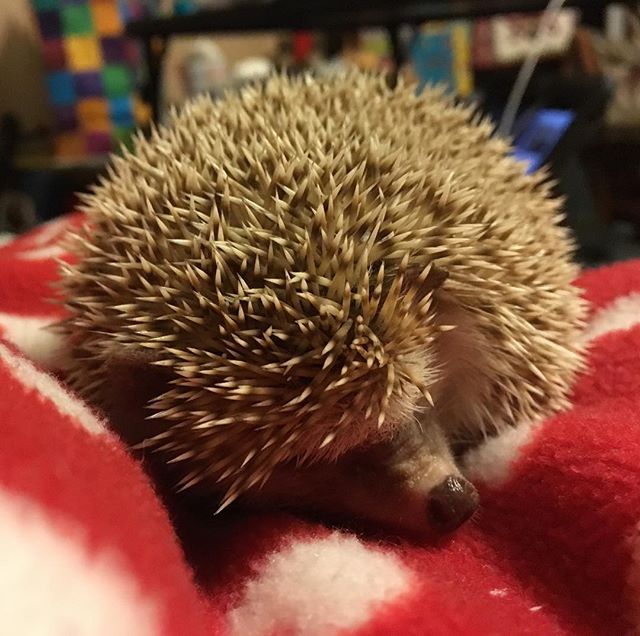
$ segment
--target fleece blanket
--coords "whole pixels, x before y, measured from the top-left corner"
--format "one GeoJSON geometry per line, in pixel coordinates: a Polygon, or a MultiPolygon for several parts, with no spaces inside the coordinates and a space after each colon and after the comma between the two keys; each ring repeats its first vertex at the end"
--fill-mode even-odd
{"type": "Polygon", "coordinates": [[[570,635],[634,633],[640,625],[640,261],[631,261],[584,273],[578,282],[593,307],[586,336],[590,343],[589,368],[574,386],[571,409],[546,421],[529,423],[483,445],[469,456],[466,469],[481,489],[482,508],[478,516],[447,540],[433,546],[387,536],[360,536],[284,514],[232,514],[195,520],[162,505],[147,477],[102,419],[50,374],[61,354],[60,341],[42,327],[61,316],[61,308],[49,302],[50,284],[56,277],[55,258],[63,256],[59,240],[69,226],[82,221],[77,215],[49,223],[0,247],[0,633],[16,635],[291,635],[570,635]]]}

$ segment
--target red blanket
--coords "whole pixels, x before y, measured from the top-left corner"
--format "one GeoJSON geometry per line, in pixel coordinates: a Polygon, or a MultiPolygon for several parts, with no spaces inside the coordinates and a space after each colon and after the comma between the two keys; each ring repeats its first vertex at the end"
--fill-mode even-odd
{"type": "Polygon", "coordinates": [[[467,469],[481,487],[482,509],[478,516],[442,545],[423,545],[385,537],[361,537],[285,515],[230,515],[197,522],[163,508],[148,479],[100,418],[49,374],[63,354],[58,338],[41,328],[62,314],[49,300],[49,283],[55,279],[60,236],[79,216],[50,223],[0,248],[0,585],[2,634],[196,635],[201,634],[261,635],[300,634],[398,635],[626,634],[640,624],[640,262],[627,262],[584,274],[579,282],[594,307],[586,337],[591,341],[590,368],[575,385],[572,410],[546,421],[525,425],[485,444],[470,456],[467,469]]]}

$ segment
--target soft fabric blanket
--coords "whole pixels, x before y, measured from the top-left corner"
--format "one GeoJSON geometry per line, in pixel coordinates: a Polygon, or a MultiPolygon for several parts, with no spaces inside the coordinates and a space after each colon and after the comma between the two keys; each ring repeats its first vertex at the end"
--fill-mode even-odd
{"type": "Polygon", "coordinates": [[[481,487],[482,512],[441,545],[425,545],[386,536],[359,536],[286,515],[228,515],[197,521],[163,507],[147,477],[98,415],[70,393],[47,370],[55,369],[63,353],[56,335],[41,329],[61,315],[61,308],[49,302],[49,285],[56,277],[55,258],[62,255],[58,243],[68,226],[82,220],[76,215],[50,223],[0,248],[0,615],[3,634],[143,636],[149,634],[293,635],[298,634],[401,635],[626,634],[640,624],[640,262],[628,262],[585,273],[579,281],[593,307],[586,338],[591,342],[590,369],[576,382],[571,410],[544,422],[530,422],[489,442],[470,455],[467,470],[481,487]]]}

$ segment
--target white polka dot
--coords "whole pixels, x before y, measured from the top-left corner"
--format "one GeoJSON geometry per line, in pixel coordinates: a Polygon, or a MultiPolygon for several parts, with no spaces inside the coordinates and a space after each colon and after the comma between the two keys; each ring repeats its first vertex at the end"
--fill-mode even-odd
{"type": "Polygon", "coordinates": [[[31,260],[29,261],[55,259],[63,256],[67,253],[64,248],[58,245],[49,245],[47,246],[41,247],[25,251],[17,254],[17,257],[22,260],[31,260]]]}
{"type": "Polygon", "coordinates": [[[619,330],[626,330],[640,324],[640,293],[633,293],[618,298],[597,312],[591,320],[583,335],[584,343],[589,342],[607,333],[619,330]]]}
{"type": "Polygon", "coordinates": [[[5,246],[12,242],[16,237],[16,235],[8,233],[0,233],[0,247],[5,246]]]}
{"type": "Polygon", "coordinates": [[[502,598],[506,597],[508,595],[508,591],[506,589],[502,588],[497,588],[489,591],[489,594],[492,596],[502,598]]]}
{"type": "Polygon", "coordinates": [[[149,636],[160,633],[157,610],[153,602],[141,594],[139,587],[131,576],[120,564],[115,554],[104,551],[88,550],[79,529],[51,518],[33,502],[0,489],[0,615],[2,619],[2,634],[45,636],[69,634],[100,636],[149,636]]]}
{"type": "Polygon", "coordinates": [[[0,337],[12,343],[18,348],[30,359],[47,369],[56,370],[60,368],[65,356],[63,337],[54,333],[46,328],[56,320],[49,317],[30,317],[0,312],[0,337]]]}
{"type": "Polygon", "coordinates": [[[412,575],[395,556],[366,547],[355,538],[335,533],[326,538],[296,542],[269,557],[255,578],[247,583],[240,601],[227,615],[232,636],[258,636],[279,633],[303,634],[310,636],[327,636],[362,625],[374,616],[377,607],[382,603],[394,601],[411,589],[412,575]]]}
{"type": "Polygon", "coordinates": [[[500,486],[509,479],[511,466],[520,455],[522,449],[532,438],[535,433],[542,423],[538,421],[534,423],[529,422],[506,430],[499,435],[489,439],[477,447],[468,452],[464,459],[463,471],[468,478],[473,481],[479,481],[494,487],[500,486]]]}
{"type": "Polygon", "coordinates": [[[69,229],[70,224],[66,216],[60,218],[51,220],[39,226],[33,233],[30,242],[32,245],[43,246],[53,242],[69,229]]]}
{"type": "Polygon", "coordinates": [[[35,368],[32,364],[22,357],[15,354],[5,346],[0,343],[0,362],[6,365],[13,377],[27,388],[38,392],[43,399],[51,403],[59,413],[70,418],[89,432],[93,434],[103,434],[108,432],[105,424],[78,398],[72,396],[53,378],[47,374],[35,368]]]}

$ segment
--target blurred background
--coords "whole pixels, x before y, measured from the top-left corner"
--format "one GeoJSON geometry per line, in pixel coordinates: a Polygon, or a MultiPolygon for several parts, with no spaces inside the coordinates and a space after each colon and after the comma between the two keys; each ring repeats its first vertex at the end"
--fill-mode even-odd
{"type": "Polygon", "coordinates": [[[377,1],[265,0],[0,0],[0,241],[76,207],[75,191],[83,190],[104,171],[110,154],[129,144],[134,131],[164,119],[169,108],[203,91],[217,97],[250,81],[260,81],[275,70],[294,73],[310,70],[321,75],[346,66],[386,70],[392,81],[400,75],[416,79],[419,86],[439,81],[461,100],[473,102],[496,122],[496,133],[510,137],[525,171],[547,165],[557,183],[556,192],[566,198],[567,222],[577,235],[580,261],[587,266],[640,256],[640,13],[637,2],[501,0],[377,1]]]}

